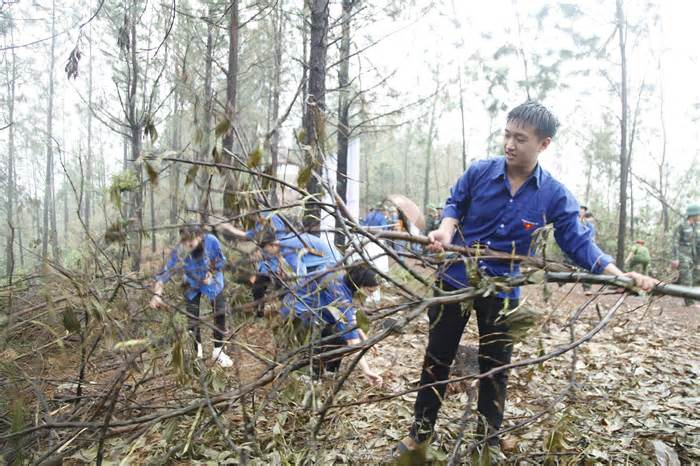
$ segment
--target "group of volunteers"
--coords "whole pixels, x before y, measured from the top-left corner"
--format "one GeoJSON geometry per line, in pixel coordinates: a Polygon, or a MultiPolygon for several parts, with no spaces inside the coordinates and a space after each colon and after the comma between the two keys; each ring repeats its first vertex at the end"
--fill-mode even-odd
{"type": "MultiPolygon", "coordinates": [[[[472,162],[454,184],[440,212],[435,208],[429,219],[429,244],[424,254],[441,253],[447,245],[484,245],[494,250],[523,255],[531,254],[532,233],[547,224],[553,224],[555,238],[562,251],[578,266],[593,273],[630,277],[641,290],[650,291],[659,281],[639,272],[624,272],[595,244],[592,217],[587,217],[570,191],[539,164],[538,158],[550,145],[560,125],[555,116],[543,105],[529,101],[512,109],[507,116],[503,139],[503,155],[472,162]]],[[[298,329],[316,329],[312,334],[326,345],[359,345],[367,336],[358,329],[353,295],[360,287],[378,287],[377,276],[368,265],[343,266],[343,254],[319,236],[294,232],[281,216],[271,215],[258,222],[253,230],[244,232],[229,224],[219,225],[217,229],[224,237],[255,240],[261,255],[257,267],[258,297],[264,296],[266,286],[276,287],[281,296],[280,315],[298,329]]],[[[479,381],[477,408],[479,415],[477,433],[487,445],[498,447],[507,394],[508,371],[496,369],[510,363],[514,344],[507,323],[499,317],[502,311],[519,307],[520,288],[503,286],[497,293],[471,299],[469,306],[459,302],[432,305],[428,311],[430,323],[411,430],[396,446],[398,453],[417,448],[419,444],[431,441],[446,390],[446,383],[463,332],[472,311],[476,314],[479,334],[479,369],[481,373],[494,372],[479,381]]],[[[184,275],[184,297],[197,352],[201,355],[201,341],[197,323],[198,305],[202,294],[213,304],[215,321],[213,359],[223,366],[231,365],[231,358],[222,351],[225,340],[225,304],[222,298],[224,257],[218,239],[196,227],[187,226],[180,231],[181,242],[175,247],[165,268],[156,278],[152,306],[160,307],[163,285],[181,262],[184,275]]],[[[485,258],[476,260],[468,272],[465,261],[449,262],[439,268],[437,281],[438,295],[468,288],[475,271],[484,276],[512,276],[520,274],[519,263],[485,258]]],[[[694,273],[697,279],[698,237],[696,227],[700,212],[692,211],[688,221],[679,231],[678,265],[685,274],[694,273]]],[[[385,228],[389,222],[380,208],[374,208],[362,222],[368,227],[385,228]]],[[[382,379],[363,358],[358,366],[372,385],[381,385],[382,379]]],[[[336,371],[340,360],[323,361],[319,371],[336,371]]]]}
{"type": "MultiPolygon", "coordinates": [[[[172,251],[164,268],[155,278],[150,306],[156,309],[164,305],[162,297],[164,285],[178,269],[183,272],[183,292],[188,320],[188,328],[194,339],[194,348],[199,359],[203,357],[199,318],[199,307],[202,294],[211,302],[214,318],[212,360],[223,367],[231,367],[234,361],[224,351],[226,302],[222,292],[224,288],[223,271],[226,262],[218,235],[228,238],[254,241],[260,249],[260,257],[250,281],[255,300],[263,299],[268,288],[282,291],[280,314],[290,324],[299,343],[304,343],[315,328],[323,343],[316,348],[316,353],[322,353],[344,345],[358,345],[368,336],[357,326],[356,309],[352,299],[361,287],[370,293],[379,286],[377,273],[368,266],[361,264],[343,268],[341,253],[326,240],[312,234],[293,232],[279,215],[260,216],[254,228],[245,232],[228,223],[218,224],[214,232],[206,232],[200,225],[187,225],[179,229],[180,241],[172,251]]],[[[313,368],[315,375],[319,377],[325,372],[337,372],[342,358],[338,357],[319,361],[313,368]]],[[[383,379],[370,368],[366,360],[361,358],[358,365],[372,385],[381,385],[383,379]]]]}

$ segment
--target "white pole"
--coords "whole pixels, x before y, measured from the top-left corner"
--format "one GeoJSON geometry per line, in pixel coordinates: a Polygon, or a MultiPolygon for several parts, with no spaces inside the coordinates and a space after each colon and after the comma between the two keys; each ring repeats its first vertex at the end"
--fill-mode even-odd
{"type": "MultiPolygon", "coordinates": [[[[326,158],[323,168],[323,176],[324,182],[330,186],[332,193],[337,189],[337,154],[329,154],[326,158]]],[[[335,216],[322,209],[321,212],[321,232],[320,237],[325,239],[330,245],[334,245],[335,235],[334,230],[336,226],[336,220],[335,216]]],[[[325,190],[322,201],[326,204],[334,205],[336,203],[328,191],[325,190]]]]}
{"type": "Polygon", "coordinates": [[[347,177],[346,204],[350,213],[355,219],[359,219],[360,213],[360,153],[360,141],[358,137],[350,139],[348,146],[347,165],[347,177]]]}

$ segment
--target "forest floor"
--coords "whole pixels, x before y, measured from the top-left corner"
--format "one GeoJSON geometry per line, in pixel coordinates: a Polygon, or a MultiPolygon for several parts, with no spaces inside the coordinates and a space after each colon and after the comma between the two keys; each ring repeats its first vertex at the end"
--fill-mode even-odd
{"type": "MultiPolygon", "coordinates": [[[[544,363],[511,370],[504,428],[529,420],[528,424],[505,435],[515,447],[505,452],[507,464],[593,464],[598,463],[655,464],[660,455],[677,455],[683,464],[700,463],[700,312],[673,298],[653,299],[629,297],[607,327],[577,349],[575,363],[572,351],[544,363]]],[[[312,384],[302,369],[263,385],[240,401],[218,404],[220,426],[215,423],[205,407],[148,424],[146,428],[112,429],[104,444],[105,464],[232,464],[241,459],[241,446],[252,464],[380,464],[389,462],[392,448],[410,428],[415,392],[401,394],[417,384],[426,342],[427,316],[420,316],[401,331],[383,340],[366,357],[385,379],[382,388],[373,388],[355,371],[339,391],[317,438],[311,434],[318,420],[317,412],[339,381],[330,377],[312,384]],[[228,433],[228,440],[219,430],[223,427],[228,433]]],[[[255,382],[281,350],[274,336],[279,332],[275,309],[269,305],[267,318],[235,317],[232,323],[239,345],[231,351],[237,364],[229,370],[198,366],[176,341],[148,349],[134,362],[116,404],[114,420],[126,421],[134,417],[176,410],[204,396],[216,397],[255,382]]],[[[28,358],[22,352],[42,341],[33,330],[23,334],[36,342],[22,341],[2,351],[1,391],[18,390],[29,408],[22,419],[25,423],[45,411],[46,420],[81,411],[69,397],[80,359],[76,338],[53,331],[63,342],[28,358]]],[[[513,362],[539,356],[571,341],[565,322],[587,298],[579,285],[549,286],[552,295],[545,302],[541,286],[526,287],[523,295],[538,312],[538,323],[514,349],[513,362]]],[[[464,448],[470,448],[475,422],[475,381],[462,382],[445,400],[437,428],[439,436],[427,453],[427,458],[439,465],[449,459],[464,418],[466,422],[464,448]]],[[[86,369],[83,406],[97,403],[122,370],[130,345],[117,351],[97,351],[86,369]]],[[[145,296],[123,305],[132,308],[128,320],[116,325],[137,329],[152,342],[174,322],[157,313],[145,311],[145,296]]],[[[70,455],[62,458],[65,464],[90,464],[96,459],[98,432],[77,428],[70,431],[70,455]]],[[[620,295],[605,295],[586,309],[574,329],[578,338],[595,326],[620,295]]],[[[475,372],[476,320],[472,318],[462,340],[464,357],[457,363],[460,376],[475,372]]],[[[6,454],[23,443],[0,443],[0,463],[6,454]]],[[[107,348],[118,348],[118,331],[103,338],[107,348]]],[[[52,443],[42,437],[32,453],[37,454],[52,443]]],[[[0,401],[0,410],[13,413],[10,400],[0,401]]],[[[10,427],[3,423],[0,435],[10,427]]],[[[342,362],[345,370],[352,357],[342,362]]]]}

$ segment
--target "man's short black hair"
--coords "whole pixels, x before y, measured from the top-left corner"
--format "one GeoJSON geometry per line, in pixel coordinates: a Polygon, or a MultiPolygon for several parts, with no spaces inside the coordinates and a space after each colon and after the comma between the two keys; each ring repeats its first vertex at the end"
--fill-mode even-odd
{"type": "Polygon", "coordinates": [[[554,137],[559,126],[559,122],[555,116],[544,106],[537,102],[532,101],[528,101],[510,110],[507,118],[507,122],[514,122],[531,126],[535,129],[536,134],[541,138],[554,137]]]}
{"type": "Polygon", "coordinates": [[[192,240],[199,236],[203,236],[204,232],[202,228],[199,224],[185,224],[179,228],[179,234],[181,242],[188,241],[192,240]]]}
{"type": "Polygon", "coordinates": [[[346,283],[354,295],[360,287],[374,287],[379,285],[378,276],[377,272],[370,266],[367,264],[363,263],[361,264],[353,265],[348,268],[345,275],[345,279],[346,283]]]}
{"type": "Polygon", "coordinates": [[[258,245],[262,248],[273,243],[277,242],[277,238],[276,234],[274,230],[270,228],[265,228],[256,234],[257,238],[258,245]]]}

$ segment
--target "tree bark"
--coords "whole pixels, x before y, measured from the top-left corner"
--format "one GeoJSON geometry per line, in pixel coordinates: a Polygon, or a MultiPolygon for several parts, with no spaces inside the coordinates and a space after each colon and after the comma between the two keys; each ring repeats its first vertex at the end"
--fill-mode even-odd
{"type": "Polygon", "coordinates": [[[620,94],[621,104],[620,131],[620,153],[619,157],[620,163],[619,206],[617,249],[616,260],[617,264],[623,264],[625,257],[625,248],[627,217],[627,192],[629,168],[628,164],[627,147],[628,140],[627,135],[628,110],[627,95],[627,75],[628,71],[627,67],[626,46],[626,28],[623,4],[623,0],[616,0],[618,36],[621,62],[620,66],[621,78],[621,90],[620,94]]]}
{"type": "Polygon", "coordinates": [[[131,271],[140,271],[143,234],[143,177],[140,163],[136,162],[140,156],[142,145],[142,132],[143,122],[136,109],[136,99],[139,81],[139,68],[136,54],[137,40],[136,28],[137,18],[136,2],[132,2],[130,14],[131,18],[130,25],[130,46],[128,64],[131,68],[127,96],[127,119],[130,129],[131,164],[136,176],[137,186],[131,193],[129,218],[131,234],[131,271]]]}
{"type": "MultiPolygon", "coordinates": [[[[349,98],[350,84],[349,73],[351,38],[350,36],[351,30],[352,9],[354,5],[354,0],[342,0],[342,16],[340,50],[340,59],[338,77],[338,86],[339,90],[338,103],[337,149],[336,189],[343,202],[347,202],[347,179],[348,151],[350,128],[349,112],[350,108],[349,98]]],[[[337,245],[343,245],[345,241],[344,235],[336,234],[335,239],[337,245]]]]}
{"type": "MultiPolygon", "coordinates": [[[[14,49],[11,49],[10,54],[11,60],[6,61],[7,75],[9,78],[7,82],[7,107],[9,124],[8,133],[8,150],[7,173],[6,195],[7,203],[7,223],[10,230],[15,230],[15,225],[14,214],[16,190],[15,185],[16,181],[15,170],[15,143],[14,138],[15,134],[14,115],[16,83],[16,57],[14,49]]],[[[6,275],[11,279],[14,272],[15,259],[14,258],[14,233],[7,236],[6,249],[6,275]]],[[[21,233],[19,236],[21,242],[21,233]]],[[[12,29],[10,33],[12,36],[12,29]]]]}
{"type": "Polygon", "coordinates": [[[281,85],[282,63],[282,58],[284,27],[284,13],[283,6],[284,0],[279,0],[274,17],[275,41],[273,73],[273,89],[272,102],[271,123],[274,129],[270,142],[271,164],[273,168],[273,173],[279,163],[279,132],[277,128],[274,128],[279,118],[281,85]]]}
{"type": "Polygon", "coordinates": [[[53,122],[54,88],[55,48],[56,37],[55,30],[55,0],[52,4],[52,37],[50,47],[49,80],[46,132],[46,170],[44,196],[43,220],[42,258],[45,262],[48,258],[48,249],[49,243],[51,244],[53,259],[59,261],[59,253],[56,222],[55,200],[54,196],[53,155],[53,122]]]}
{"type": "MultiPolygon", "coordinates": [[[[210,20],[207,24],[207,36],[205,66],[204,95],[204,117],[202,145],[200,150],[199,159],[206,162],[210,156],[211,148],[210,143],[211,139],[213,104],[212,81],[213,47],[213,25],[210,20]]],[[[208,174],[206,170],[200,170],[198,184],[201,188],[199,207],[199,216],[201,224],[207,224],[209,220],[209,211],[208,174]]],[[[213,11],[210,6],[208,16],[213,18],[213,11]]]]}
{"type": "Polygon", "coordinates": [[[338,86],[339,90],[338,107],[337,152],[337,190],[343,202],[347,201],[346,195],[347,185],[347,166],[348,146],[350,130],[349,113],[349,86],[350,36],[352,11],[354,0],[342,0],[342,15],[340,51],[340,60],[338,76],[338,86]]]}
{"type": "MultiPolygon", "coordinates": [[[[310,0],[311,29],[309,39],[308,85],[307,104],[305,118],[306,167],[311,169],[313,173],[321,173],[324,161],[325,131],[325,98],[326,88],[325,83],[327,52],[328,16],[329,18],[328,0],[310,0]]],[[[314,231],[318,230],[320,226],[320,208],[317,199],[312,199],[307,203],[304,222],[306,227],[314,231]]],[[[312,175],[307,188],[310,194],[319,196],[321,192],[321,187],[317,178],[312,175]]]]}
{"type": "MultiPolygon", "coordinates": [[[[229,34],[228,66],[226,92],[226,117],[230,123],[230,128],[223,137],[224,159],[229,164],[233,164],[233,151],[234,147],[233,132],[233,127],[236,120],[237,79],[238,71],[239,27],[239,4],[238,0],[233,0],[230,7],[229,34]]],[[[223,209],[225,217],[230,217],[234,215],[235,197],[236,186],[235,177],[229,172],[227,172],[223,196],[223,209]]]]}
{"type": "Polygon", "coordinates": [[[86,188],[83,190],[84,206],[83,219],[86,230],[90,230],[91,221],[93,190],[93,175],[94,167],[92,144],[92,122],[93,116],[92,111],[93,99],[93,66],[91,25],[89,25],[88,45],[89,49],[88,78],[88,103],[87,126],[87,150],[85,175],[87,183],[84,179],[82,185],[86,188]]]}
{"type": "Polygon", "coordinates": [[[156,225],[157,227],[156,218],[154,198],[154,190],[153,183],[149,183],[149,200],[150,207],[151,239],[151,250],[154,254],[156,251],[156,225]]]}
{"type": "Polygon", "coordinates": [[[68,193],[68,189],[64,189],[62,194],[63,204],[63,239],[66,243],[68,238],[69,220],[68,199],[69,194],[68,193]]]}
{"type": "MultiPolygon", "coordinates": [[[[173,163],[170,167],[170,210],[169,215],[170,225],[175,225],[177,222],[179,191],[179,182],[180,168],[178,163],[173,163]]],[[[181,147],[180,142],[180,115],[182,111],[179,87],[176,85],[173,102],[173,119],[171,139],[171,144],[174,151],[180,151],[181,147]]],[[[169,240],[172,244],[177,238],[177,232],[173,227],[169,231],[169,240]]],[[[176,75],[175,79],[176,81],[180,78],[176,75]]]]}

